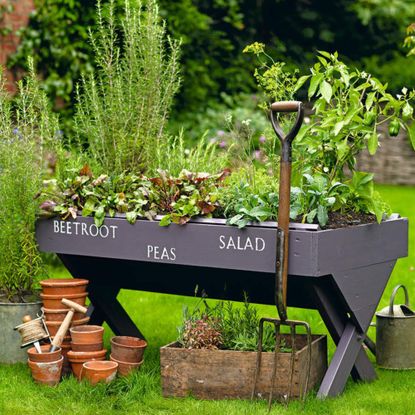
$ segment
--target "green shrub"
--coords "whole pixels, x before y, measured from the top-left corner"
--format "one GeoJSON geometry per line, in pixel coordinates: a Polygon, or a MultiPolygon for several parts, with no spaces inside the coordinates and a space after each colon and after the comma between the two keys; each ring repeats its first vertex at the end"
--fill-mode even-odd
{"type": "Polygon", "coordinates": [[[56,143],[60,138],[60,133],[56,117],[51,112],[48,100],[40,89],[33,70],[30,64],[31,70],[26,80],[18,83],[18,95],[13,104],[5,89],[4,80],[0,74],[0,247],[0,294],[5,295],[10,301],[25,301],[28,294],[33,294],[36,286],[37,279],[43,271],[41,258],[37,248],[34,231],[39,202],[37,198],[42,187],[42,181],[45,170],[45,161],[49,152],[55,148],[56,143]]]}

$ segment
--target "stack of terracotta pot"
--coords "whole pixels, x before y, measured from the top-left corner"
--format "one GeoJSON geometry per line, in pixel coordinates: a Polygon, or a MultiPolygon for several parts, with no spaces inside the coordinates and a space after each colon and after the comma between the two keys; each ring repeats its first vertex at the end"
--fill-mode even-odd
{"type": "Polygon", "coordinates": [[[79,381],[82,377],[83,364],[92,361],[106,361],[106,354],[107,350],[103,348],[103,335],[104,331],[103,327],[94,325],[83,325],[81,326],[75,326],[70,328],[70,332],[72,341],[70,345],[72,350],[68,352],[67,356],[72,368],[72,371],[79,381]]]}
{"type": "Polygon", "coordinates": [[[126,376],[134,370],[138,370],[144,361],[143,357],[147,344],[145,340],[136,337],[124,336],[116,336],[111,339],[111,353],[110,357],[111,361],[118,363],[118,374],[121,376],[126,376]]]}
{"type": "MultiPolygon", "coordinates": [[[[52,340],[56,334],[69,309],[61,302],[62,298],[66,298],[85,307],[86,298],[88,294],[86,290],[89,281],[85,279],[69,278],[67,279],[51,279],[40,281],[42,288],[41,298],[43,302],[43,306],[42,310],[44,314],[45,322],[52,340]]],[[[63,366],[63,374],[68,374],[71,370],[67,358],[67,354],[71,347],[71,338],[69,332],[65,337],[61,346],[64,359],[63,366]]],[[[80,313],[76,312],[73,317],[71,326],[77,326],[87,324],[90,318],[80,313]]]]}
{"type": "Polygon", "coordinates": [[[29,348],[28,351],[28,364],[31,370],[33,379],[38,383],[53,386],[57,385],[59,382],[62,374],[63,362],[62,349],[59,348],[53,352],[49,352],[50,344],[41,346],[42,353],[38,353],[35,347],[29,348]]]}

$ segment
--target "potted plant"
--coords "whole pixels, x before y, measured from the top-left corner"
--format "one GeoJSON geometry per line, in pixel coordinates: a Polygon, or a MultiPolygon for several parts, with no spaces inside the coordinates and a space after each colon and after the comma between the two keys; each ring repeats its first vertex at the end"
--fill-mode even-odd
{"type": "MultiPolygon", "coordinates": [[[[240,300],[246,291],[252,302],[274,304],[275,255],[277,242],[275,218],[278,210],[278,143],[267,133],[265,142],[238,146],[244,151],[232,160],[224,153],[202,143],[192,150],[186,150],[182,139],[168,140],[163,132],[171,99],[177,88],[177,45],[164,41],[164,32],[159,23],[156,4],[150,1],[143,21],[140,7],[127,10],[122,44],[112,41],[117,38],[111,12],[108,29],[104,24],[99,33],[113,33],[96,39],[99,72],[84,81],[80,94],[76,118],[82,143],[90,142],[85,154],[89,163],[69,172],[44,192],[42,210],[46,217],[37,222],[37,240],[42,251],[56,252],[73,276],[90,280],[89,295],[95,309],[90,320],[97,325],[106,319],[116,334],[142,336],[116,299],[120,287],[193,296],[195,286],[205,290],[210,297],[240,300]],[[252,165],[251,149],[253,144],[263,155],[252,165]],[[151,48],[138,47],[138,39],[151,43],[151,48]],[[147,56],[149,50],[158,52],[147,56]]],[[[282,62],[265,63],[264,45],[255,44],[247,48],[262,61],[255,75],[271,100],[291,100],[308,83],[308,93],[314,109],[294,142],[288,295],[288,305],[318,309],[338,347],[321,385],[319,396],[334,396],[342,391],[350,372],[356,380],[373,380],[376,374],[361,346],[366,332],[397,258],[407,255],[407,220],[391,213],[374,189],[373,174],[356,171],[356,153],[367,147],[373,155],[378,145],[377,125],[388,121],[391,136],[400,128],[413,129],[412,92],[404,89],[398,97],[392,96],[381,82],[367,73],[352,69],[340,61],[337,54],[320,53],[310,73],[299,77],[297,71],[289,72],[282,62]]],[[[242,128],[249,132],[249,119],[242,128]]]]}
{"type": "MultiPolygon", "coordinates": [[[[235,307],[231,302],[220,302],[212,308],[204,300],[202,306],[198,305],[191,314],[185,309],[182,325],[179,328],[178,340],[161,348],[160,355],[162,390],[165,397],[184,397],[189,395],[203,399],[250,398],[254,387],[257,352],[259,318],[255,309],[246,299],[242,308],[235,307]]],[[[310,378],[307,385],[305,383],[309,351],[303,335],[297,335],[294,361],[292,385],[290,385],[290,375],[291,341],[289,336],[282,336],[274,387],[274,396],[298,398],[306,394],[319,385],[327,369],[327,347],[326,336],[313,335],[311,346],[311,363],[310,378]]],[[[276,338],[271,326],[265,326],[262,359],[256,390],[256,395],[267,399],[270,392],[271,378],[276,338]]]]}
{"type": "Polygon", "coordinates": [[[26,79],[18,83],[18,93],[14,100],[7,94],[4,79],[0,72],[0,247],[0,339],[2,346],[0,352],[0,362],[9,363],[27,360],[26,351],[20,349],[21,340],[19,334],[13,331],[14,327],[22,323],[22,317],[29,314],[33,319],[40,310],[37,280],[44,271],[35,236],[35,223],[39,207],[38,195],[42,187],[45,157],[47,147],[58,131],[56,118],[50,111],[48,100],[39,87],[30,61],[30,72],[26,79]]]}

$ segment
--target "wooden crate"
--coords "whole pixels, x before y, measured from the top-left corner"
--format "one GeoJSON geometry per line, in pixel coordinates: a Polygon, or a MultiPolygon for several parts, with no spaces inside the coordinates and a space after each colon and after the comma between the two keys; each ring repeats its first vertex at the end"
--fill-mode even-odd
{"type": "MultiPolygon", "coordinates": [[[[162,391],[164,397],[185,397],[189,395],[202,399],[250,398],[253,386],[257,352],[251,352],[224,350],[191,350],[182,348],[175,342],[160,348],[162,391]]],[[[312,352],[311,371],[307,392],[319,385],[327,369],[327,337],[322,335],[313,335],[312,339],[311,352],[312,352]]],[[[307,366],[307,348],[305,335],[297,335],[292,392],[291,397],[299,397],[304,388],[307,366]]],[[[274,397],[287,395],[289,389],[290,369],[290,353],[280,353],[278,357],[277,375],[274,390],[274,397]]],[[[270,390],[274,353],[265,351],[262,355],[261,370],[256,389],[258,397],[268,398],[270,390]]],[[[289,337],[286,344],[290,344],[289,337]]]]}

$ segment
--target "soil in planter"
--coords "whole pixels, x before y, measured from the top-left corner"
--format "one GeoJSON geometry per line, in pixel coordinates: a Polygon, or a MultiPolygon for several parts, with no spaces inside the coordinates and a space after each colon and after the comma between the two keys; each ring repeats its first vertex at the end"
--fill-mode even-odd
{"type": "Polygon", "coordinates": [[[10,299],[8,299],[5,293],[0,290],[0,303],[31,303],[40,301],[40,291],[32,292],[26,292],[22,294],[24,295],[19,296],[15,295],[10,299]]]}
{"type": "MultiPolygon", "coordinates": [[[[346,214],[342,214],[339,212],[329,212],[327,217],[329,217],[327,225],[321,229],[331,229],[342,228],[364,224],[376,223],[377,221],[375,215],[362,213],[350,212],[346,214]]],[[[298,216],[294,222],[300,223],[302,220],[302,216],[298,216]]]]}

